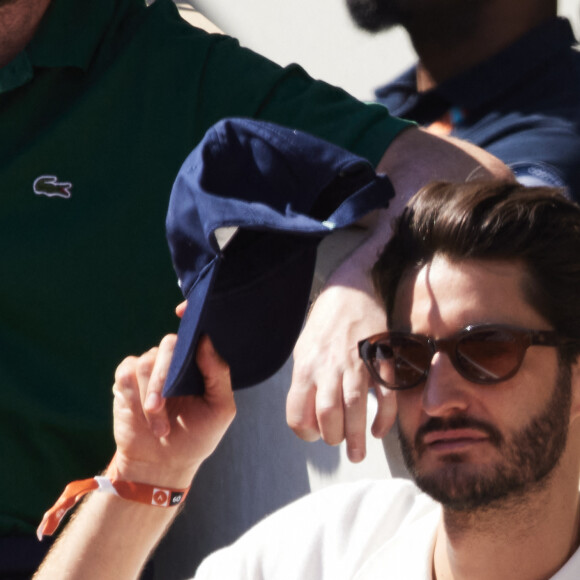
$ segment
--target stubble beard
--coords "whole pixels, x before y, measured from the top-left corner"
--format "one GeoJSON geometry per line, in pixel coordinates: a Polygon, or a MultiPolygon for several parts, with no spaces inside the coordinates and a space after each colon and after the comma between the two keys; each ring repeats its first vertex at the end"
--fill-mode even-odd
{"type": "Polygon", "coordinates": [[[448,36],[459,37],[470,34],[478,22],[482,7],[486,4],[488,0],[346,0],[348,10],[355,23],[361,28],[370,32],[377,32],[389,29],[394,26],[401,25],[412,34],[442,37],[448,36]]]}
{"type": "Polygon", "coordinates": [[[533,491],[539,491],[545,487],[566,446],[571,399],[571,382],[570,367],[560,365],[556,387],[544,411],[531,419],[526,426],[506,439],[494,426],[474,421],[468,417],[458,416],[448,420],[431,419],[417,434],[414,443],[399,429],[399,438],[404,461],[418,487],[449,510],[462,512],[499,507],[508,502],[518,501],[533,491]],[[421,457],[425,452],[421,434],[436,429],[478,427],[488,434],[490,443],[496,447],[502,457],[499,463],[485,467],[467,464],[463,454],[449,454],[445,459],[445,464],[434,473],[422,473],[419,465],[421,457]]]}
{"type": "Polygon", "coordinates": [[[347,7],[352,18],[359,27],[370,32],[376,32],[390,28],[395,25],[404,24],[405,19],[400,0],[346,0],[347,7]]]}

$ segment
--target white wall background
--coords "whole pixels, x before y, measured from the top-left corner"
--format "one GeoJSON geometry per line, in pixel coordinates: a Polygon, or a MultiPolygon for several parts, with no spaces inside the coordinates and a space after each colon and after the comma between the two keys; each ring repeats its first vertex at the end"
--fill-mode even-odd
{"type": "MultiPolygon", "coordinates": [[[[227,33],[240,39],[241,43],[283,65],[298,61],[312,76],[342,87],[361,99],[372,99],[373,88],[389,80],[412,63],[414,58],[412,48],[403,30],[397,29],[375,35],[368,34],[354,27],[345,6],[345,0],[182,0],[193,6],[227,33]]],[[[560,0],[560,13],[572,19],[578,37],[580,30],[580,0],[560,0]]]]}

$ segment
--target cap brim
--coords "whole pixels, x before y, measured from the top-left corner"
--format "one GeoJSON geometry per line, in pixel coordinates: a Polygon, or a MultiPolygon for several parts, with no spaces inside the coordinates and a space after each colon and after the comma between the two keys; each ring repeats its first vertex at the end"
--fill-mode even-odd
{"type": "Polygon", "coordinates": [[[210,293],[218,270],[219,258],[215,257],[200,276],[186,297],[187,301],[187,306],[182,316],[177,335],[177,341],[163,391],[165,397],[195,394],[200,395],[204,393],[203,378],[195,362],[196,349],[201,334],[201,330],[208,297],[210,293]]]}

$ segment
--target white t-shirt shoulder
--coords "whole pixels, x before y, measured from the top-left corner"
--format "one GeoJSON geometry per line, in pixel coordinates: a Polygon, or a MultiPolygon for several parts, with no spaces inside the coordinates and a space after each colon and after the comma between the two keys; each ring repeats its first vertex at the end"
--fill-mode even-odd
{"type": "Polygon", "coordinates": [[[384,481],[364,481],[333,486],[304,497],[266,518],[232,545],[209,556],[198,569],[195,580],[326,580],[369,580],[373,579],[406,580],[429,580],[433,540],[440,514],[440,507],[408,480],[389,479],[384,481]],[[406,574],[401,577],[401,566],[406,574]],[[392,574],[386,574],[387,569],[392,570],[392,574]]]}
{"type": "Polygon", "coordinates": [[[553,576],[551,580],[578,580],[580,577],[580,549],[579,547],[571,557],[557,573],[553,576]]]}

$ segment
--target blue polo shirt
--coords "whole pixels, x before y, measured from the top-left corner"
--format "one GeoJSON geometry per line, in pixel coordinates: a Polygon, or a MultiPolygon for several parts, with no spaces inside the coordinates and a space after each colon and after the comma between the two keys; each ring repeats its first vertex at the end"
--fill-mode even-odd
{"type": "Polygon", "coordinates": [[[451,135],[471,142],[485,149],[510,165],[521,181],[528,184],[567,185],[575,199],[580,199],[580,55],[577,51],[575,38],[569,22],[561,18],[554,18],[533,30],[509,47],[488,60],[426,92],[417,93],[416,67],[411,68],[395,80],[376,91],[377,100],[386,106],[392,114],[414,120],[425,127],[435,123],[448,126],[451,135]]]}

